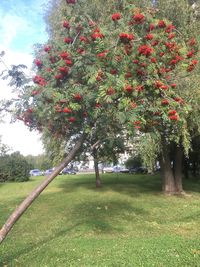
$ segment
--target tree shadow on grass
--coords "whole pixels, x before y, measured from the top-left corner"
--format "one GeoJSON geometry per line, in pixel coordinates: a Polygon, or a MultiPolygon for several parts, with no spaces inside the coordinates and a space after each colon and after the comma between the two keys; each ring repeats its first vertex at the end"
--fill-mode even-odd
{"type": "MultiPolygon", "coordinates": [[[[130,221],[134,223],[138,221],[138,217],[142,217],[144,221],[148,219],[148,211],[142,207],[138,207],[128,201],[123,200],[114,195],[113,195],[111,199],[96,198],[96,194],[92,194],[92,199],[90,195],[83,200],[79,199],[70,207],[70,212],[64,212],[64,224],[56,231],[51,235],[39,241],[37,240],[33,243],[27,245],[24,243],[22,248],[18,248],[16,239],[16,247],[13,251],[7,250],[4,255],[1,255],[0,260],[0,264],[8,264],[21,255],[31,253],[31,251],[41,246],[47,246],[49,242],[53,241],[61,237],[65,238],[65,235],[69,234],[72,236],[82,235],[111,234],[119,233],[120,231],[124,231],[125,224],[130,221]],[[66,226],[69,220],[73,224],[70,228],[66,226]]],[[[142,193],[146,194],[161,193],[161,180],[159,176],[135,175],[111,174],[113,175],[103,175],[103,187],[97,192],[104,192],[111,191],[129,195],[135,197],[142,193]]],[[[95,179],[94,175],[84,175],[67,179],[63,178],[59,181],[59,185],[64,193],[68,192],[69,193],[73,192],[81,188],[88,190],[96,191],[95,184],[95,179]]],[[[49,201],[53,201],[52,199],[56,198],[57,193],[47,193],[41,196],[43,203],[48,207],[49,201]]],[[[13,203],[7,203],[7,208],[11,205],[13,203]]],[[[52,206],[48,208],[50,213],[52,206]]],[[[7,246],[9,249],[9,243],[7,246]]],[[[11,202],[16,202],[16,200],[11,202]]]]}
{"type": "Polygon", "coordinates": [[[131,204],[127,201],[115,199],[110,200],[102,199],[98,198],[96,201],[93,199],[78,203],[75,205],[71,213],[71,220],[76,222],[80,225],[84,226],[85,230],[86,230],[102,233],[110,233],[122,231],[124,227],[122,221],[132,221],[133,224],[135,219],[136,222],[138,216],[148,216],[148,212],[141,207],[137,207],[131,204]]]}
{"type": "MultiPolygon", "coordinates": [[[[150,175],[140,175],[120,174],[103,174],[102,177],[102,187],[98,190],[103,192],[108,191],[113,191],[118,192],[122,194],[126,194],[135,197],[140,195],[138,194],[157,194],[161,193],[161,178],[157,175],[154,176],[150,175]]],[[[95,186],[95,175],[83,175],[72,180],[62,180],[59,186],[66,192],[72,192],[78,190],[79,188],[83,188],[91,190],[97,190],[95,186]]]]}
{"type": "MultiPolygon", "coordinates": [[[[63,222],[58,231],[53,232],[51,228],[50,230],[53,234],[39,241],[37,239],[29,244],[21,243],[21,241],[16,240],[16,245],[14,249],[12,245],[10,250],[9,247],[9,242],[5,247],[5,254],[2,253],[0,260],[0,266],[12,264],[14,260],[22,256],[22,255],[31,253],[34,249],[38,249],[41,247],[47,246],[51,243],[56,241],[56,239],[61,238],[65,239],[70,237],[72,239],[78,236],[86,237],[89,236],[96,236],[100,234],[115,234],[124,231],[124,222],[131,222],[133,223],[137,221],[137,217],[140,216],[148,217],[148,212],[141,207],[135,207],[133,203],[132,205],[127,201],[116,199],[109,200],[98,198],[95,202],[95,199],[90,199],[89,200],[90,196],[86,196],[84,200],[78,199],[70,208],[70,212],[64,210],[63,217],[63,222]],[[72,226],[67,226],[69,222],[73,224],[72,226]]],[[[49,203],[49,196],[51,195],[50,199],[52,200],[52,194],[56,197],[56,193],[49,193],[43,198],[41,198],[43,205],[49,203]]],[[[50,205],[49,209],[49,213],[52,208],[50,205]]],[[[46,225],[47,228],[51,227],[50,225],[46,225]]],[[[26,233],[26,227],[23,232],[26,233]]],[[[25,223],[28,223],[27,219],[25,223]]],[[[38,234],[34,236],[38,236],[39,232],[38,234]]]]}
{"type": "MultiPolygon", "coordinates": [[[[35,249],[41,246],[41,247],[50,242],[53,241],[53,240],[65,235],[78,226],[76,224],[71,227],[64,229],[55,233],[54,236],[50,236],[40,241],[33,244],[25,245],[27,244],[23,245],[26,246],[22,249],[18,249],[18,246],[17,245],[16,247],[15,251],[9,251],[9,254],[4,256],[5,255],[1,255],[0,260],[0,266],[9,266],[6,264],[9,264],[14,260],[21,256],[21,255],[30,253],[35,249]]],[[[17,242],[16,241],[16,246],[17,244],[17,242]]]]}
{"type": "Polygon", "coordinates": [[[186,192],[188,191],[189,192],[200,192],[200,179],[195,178],[191,178],[189,179],[183,179],[183,187],[186,192]]]}
{"type": "MultiPolygon", "coordinates": [[[[102,180],[102,187],[98,190],[99,192],[112,191],[117,192],[122,194],[126,194],[133,197],[137,197],[141,194],[152,194],[156,195],[158,194],[162,194],[162,183],[160,175],[161,174],[151,175],[118,174],[104,174],[101,176],[102,180]]],[[[65,192],[72,192],[78,190],[79,188],[83,188],[95,191],[96,190],[95,183],[95,178],[94,174],[85,175],[79,175],[76,179],[62,180],[59,185],[65,192]]],[[[183,179],[183,187],[186,192],[200,192],[200,180],[196,179],[183,179]]]]}

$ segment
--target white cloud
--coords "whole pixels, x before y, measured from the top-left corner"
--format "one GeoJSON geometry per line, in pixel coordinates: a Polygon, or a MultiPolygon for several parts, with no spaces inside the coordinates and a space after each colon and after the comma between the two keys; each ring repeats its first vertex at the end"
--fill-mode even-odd
{"type": "Polygon", "coordinates": [[[2,143],[6,144],[10,147],[11,147],[13,151],[20,151],[21,154],[26,155],[30,155],[28,154],[35,155],[41,154],[43,153],[43,149],[42,142],[41,142],[39,134],[35,132],[30,132],[25,126],[22,122],[18,122],[11,124],[10,125],[7,121],[5,124],[1,124],[0,135],[1,137],[2,135],[2,143]]]}
{"type": "Polygon", "coordinates": [[[4,5],[0,6],[0,14],[1,18],[0,25],[1,45],[16,50],[23,50],[31,51],[33,43],[43,42],[47,39],[47,35],[45,32],[45,25],[43,21],[43,12],[41,7],[43,1],[29,1],[29,3],[24,3],[22,0],[14,1],[11,0],[10,8],[6,10],[6,8],[2,9],[4,5]]]}
{"type": "MultiPolygon", "coordinates": [[[[2,7],[8,2],[3,1],[0,7],[0,14],[1,18],[0,25],[0,32],[1,38],[0,51],[6,51],[3,60],[7,66],[14,65],[23,64],[28,67],[27,74],[28,76],[30,73],[30,69],[32,64],[33,58],[30,52],[32,52],[32,47],[34,43],[42,42],[47,38],[44,32],[44,24],[42,24],[41,8],[42,0],[30,1],[26,2],[26,4],[19,0],[15,1],[10,0],[9,4],[10,8],[5,12],[2,7]]],[[[19,151],[25,155],[30,154],[35,155],[43,153],[42,143],[39,134],[35,132],[30,132],[26,126],[21,122],[17,122],[13,124],[9,124],[10,118],[6,116],[4,124],[0,123],[0,136],[2,136],[2,142],[10,146],[15,151],[19,151]]],[[[0,99],[9,99],[13,97],[12,90],[7,84],[7,81],[2,81],[0,78],[0,99]]],[[[0,62],[0,72],[5,69],[4,65],[0,62]]]]}
{"type": "Polygon", "coordinates": [[[4,14],[6,15],[1,18],[1,42],[2,46],[9,47],[10,47],[11,44],[13,40],[17,35],[19,31],[25,31],[27,27],[26,24],[26,20],[21,17],[11,14],[7,13],[9,14],[4,14]]]}

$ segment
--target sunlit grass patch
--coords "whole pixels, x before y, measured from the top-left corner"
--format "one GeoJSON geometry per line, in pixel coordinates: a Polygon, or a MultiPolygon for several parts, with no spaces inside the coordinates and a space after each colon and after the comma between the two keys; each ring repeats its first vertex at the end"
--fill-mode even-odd
{"type": "MultiPolygon", "coordinates": [[[[103,174],[103,188],[96,190],[94,174],[73,176],[67,175],[58,177],[39,197],[17,223],[0,248],[0,266],[29,266],[33,267],[54,266],[101,266],[159,266],[200,266],[199,246],[200,242],[200,183],[192,181],[186,181],[185,188],[189,190],[189,197],[166,197],[161,192],[161,182],[159,176],[119,174],[103,174]]],[[[44,178],[38,177],[26,183],[8,183],[0,186],[0,223],[3,224],[6,218],[21,200],[44,178]]]]}

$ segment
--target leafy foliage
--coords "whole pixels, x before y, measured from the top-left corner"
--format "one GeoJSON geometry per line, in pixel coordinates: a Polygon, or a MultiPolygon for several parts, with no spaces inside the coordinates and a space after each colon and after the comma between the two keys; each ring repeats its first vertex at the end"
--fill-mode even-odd
{"type": "Polygon", "coordinates": [[[139,148],[139,155],[140,155],[145,166],[147,166],[149,171],[152,172],[154,171],[155,167],[155,163],[160,153],[161,147],[160,137],[159,135],[155,136],[155,134],[151,133],[147,133],[141,136],[141,144],[139,148]]]}
{"type": "Polygon", "coordinates": [[[29,165],[23,156],[18,152],[15,152],[11,154],[5,154],[0,156],[0,182],[13,181],[23,182],[29,180],[29,175],[30,167],[29,165]]]}
{"type": "Polygon", "coordinates": [[[0,156],[3,156],[7,154],[10,150],[10,149],[7,145],[2,143],[1,139],[1,135],[0,137],[0,156]]]}
{"type": "Polygon", "coordinates": [[[52,168],[52,163],[48,156],[44,154],[40,154],[42,155],[32,156],[34,155],[29,155],[25,157],[26,160],[31,168],[31,169],[35,169],[46,170],[52,168]]]}
{"type": "Polygon", "coordinates": [[[142,161],[140,156],[138,155],[136,156],[131,157],[125,162],[125,166],[128,168],[134,168],[142,166],[142,161]]]}
{"type": "MultiPolygon", "coordinates": [[[[47,44],[37,47],[35,63],[37,74],[33,79],[34,86],[27,87],[22,92],[19,99],[15,102],[16,118],[22,120],[31,129],[37,129],[43,133],[46,139],[52,140],[54,144],[67,144],[83,131],[89,135],[87,141],[92,140],[94,129],[100,131],[103,123],[105,132],[110,131],[110,125],[125,125],[126,129],[134,134],[135,131],[165,135],[167,142],[182,142],[187,154],[190,144],[190,127],[188,121],[192,113],[192,106],[182,89],[182,85],[187,82],[195,71],[198,60],[198,42],[188,34],[183,34],[175,27],[180,27],[179,20],[175,21],[176,26],[167,19],[163,18],[160,9],[145,7],[143,11],[130,1],[112,1],[105,5],[104,1],[81,1],[56,1],[52,6],[53,14],[48,17],[50,38],[47,44]],[[53,24],[52,18],[56,18],[53,24]]],[[[168,11],[167,15],[170,19],[173,15],[168,11]]],[[[100,136],[99,133],[95,133],[95,138],[100,136]]],[[[192,127],[197,127],[195,121],[192,127]]]]}

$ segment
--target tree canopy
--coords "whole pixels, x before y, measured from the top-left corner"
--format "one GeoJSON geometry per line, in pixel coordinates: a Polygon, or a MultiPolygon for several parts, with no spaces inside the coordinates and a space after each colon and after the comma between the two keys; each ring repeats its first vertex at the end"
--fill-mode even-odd
{"type": "MultiPolygon", "coordinates": [[[[179,15],[175,20],[177,27],[169,20],[161,17],[162,12],[158,9],[151,7],[146,7],[142,10],[129,1],[115,1],[108,3],[105,14],[101,12],[106,8],[102,6],[102,1],[98,1],[97,12],[93,12],[96,4],[91,1],[63,1],[52,4],[59,7],[58,12],[54,7],[49,20],[50,37],[48,43],[39,46],[35,52],[36,57],[34,61],[37,74],[33,78],[34,85],[23,88],[16,103],[16,118],[22,120],[29,128],[41,131],[46,139],[50,138],[52,143],[59,144],[70,147],[81,133],[85,133],[87,137],[87,142],[97,139],[105,139],[103,132],[110,133],[123,128],[132,136],[137,131],[150,134],[150,140],[160,141],[160,150],[171,142],[182,145],[187,154],[190,147],[192,129],[200,127],[198,121],[193,115],[197,116],[197,112],[193,108],[195,104],[194,98],[189,99],[189,95],[195,95],[197,87],[191,85],[190,90],[183,90],[183,86],[187,86],[193,82],[192,76],[196,77],[195,71],[198,61],[198,41],[193,37],[189,36],[189,29],[182,35],[179,15]],[[55,14],[58,14],[54,25],[51,19],[55,18],[55,14]],[[97,16],[98,12],[102,13],[97,16]]],[[[174,13],[170,13],[166,5],[166,15],[170,18],[174,13]]],[[[162,0],[157,5],[162,7],[162,0]]]]}

